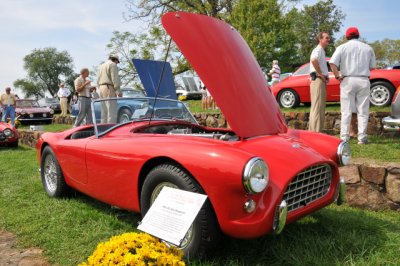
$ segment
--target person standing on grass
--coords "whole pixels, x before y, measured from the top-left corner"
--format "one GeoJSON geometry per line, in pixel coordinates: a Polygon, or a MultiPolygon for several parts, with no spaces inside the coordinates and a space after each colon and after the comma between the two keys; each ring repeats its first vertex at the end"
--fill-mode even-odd
{"type": "Polygon", "coordinates": [[[10,117],[11,123],[14,127],[15,125],[15,114],[16,98],[14,94],[12,92],[11,94],[11,89],[12,88],[8,87],[5,89],[5,93],[1,95],[1,105],[3,109],[3,115],[2,119],[6,124],[7,122],[7,118],[10,117]]]}
{"type": "Polygon", "coordinates": [[[336,79],[340,80],[340,95],[341,117],[341,127],[340,138],[345,141],[350,140],[350,127],[352,111],[356,110],[358,123],[358,144],[368,144],[367,129],[369,116],[370,88],[370,82],[369,78],[371,69],[376,68],[376,60],[374,51],[371,46],[358,40],[360,35],[357,27],[349,27],[346,32],[346,36],[347,42],[337,47],[329,62],[336,79]],[[340,74],[338,69],[340,69],[340,74]]]}
{"type": "Polygon", "coordinates": [[[311,105],[309,123],[309,131],[322,132],[324,125],[325,117],[326,95],[326,85],[329,81],[329,77],[328,68],[326,60],[325,49],[328,45],[330,41],[330,35],[326,32],[320,32],[317,36],[317,40],[318,44],[316,48],[312,51],[310,58],[310,74],[311,80],[310,87],[311,105]]]}
{"type": "Polygon", "coordinates": [[[278,60],[273,60],[272,64],[272,68],[269,73],[270,74],[272,79],[271,82],[271,86],[272,86],[280,81],[280,76],[281,72],[280,68],[278,64],[278,60]]]}
{"type": "Polygon", "coordinates": [[[86,120],[85,124],[92,124],[91,103],[91,96],[90,91],[92,87],[91,82],[88,78],[89,74],[89,70],[87,68],[83,68],[80,72],[80,76],[74,80],[75,89],[78,94],[78,100],[79,112],[74,124],[74,127],[76,127],[84,124],[84,119],[86,120]]]}
{"type": "Polygon", "coordinates": [[[60,83],[58,93],[57,91],[57,96],[58,96],[60,100],[61,112],[60,116],[67,116],[68,108],[68,98],[70,95],[70,90],[67,88],[66,88],[64,83],[60,83]]]}

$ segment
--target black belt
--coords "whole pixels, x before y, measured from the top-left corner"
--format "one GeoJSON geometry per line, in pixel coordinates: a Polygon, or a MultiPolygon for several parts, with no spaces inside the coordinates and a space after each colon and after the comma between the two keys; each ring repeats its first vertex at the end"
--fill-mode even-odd
{"type": "Polygon", "coordinates": [[[77,96],[80,97],[86,98],[90,98],[92,97],[82,96],[77,96]]]}

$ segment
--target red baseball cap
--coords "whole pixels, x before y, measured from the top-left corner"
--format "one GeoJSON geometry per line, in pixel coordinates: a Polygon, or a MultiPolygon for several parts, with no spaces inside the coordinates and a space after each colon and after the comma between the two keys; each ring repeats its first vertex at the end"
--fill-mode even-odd
{"type": "Polygon", "coordinates": [[[354,27],[349,27],[346,31],[346,38],[355,37],[355,36],[359,36],[359,33],[358,28],[354,27]]]}

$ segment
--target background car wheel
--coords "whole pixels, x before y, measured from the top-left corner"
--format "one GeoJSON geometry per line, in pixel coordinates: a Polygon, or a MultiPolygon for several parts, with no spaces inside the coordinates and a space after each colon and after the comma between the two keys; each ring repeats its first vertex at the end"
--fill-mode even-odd
{"type": "Polygon", "coordinates": [[[300,104],[300,100],[298,94],[294,91],[290,89],[285,89],[281,91],[278,96],[278,102],[281,107],[286,108],[293,108],[297,107],[300,104]]]}
{"type": "Polygon", "coordinates": [[[118,123],[123,123],[133,120],[131,119],[132,115],[132,111],[128,109],[125,108],[123,109],[119,112],[118,119],[118,123]]]}
{"type": "MultiPolygon", "coordinates": [[[[154,168],[147,176],[143,185],[140,199],[141,201],[141,213],[143,217],[145,215],[163,187],[173,187],[188,191],[205,194],[204,192],[198,183],[185,171],[175,165],[167,164],[163,164],[154,168]]],[[[184,239],[182,243],[181,247],[187,258],[199,258],[204,257],[207,251],[215,248],[220,239],[221,234],[219,228],[213,209],[208,199],[203,206],[184,239]]]]}
{"type": "Polygon", "coordinates": [[[51,148],[48,146],[44,148],[41,158],[41,176],[43,187],[47,194],[51,197],[62,197],[67,195],[69,191],[68,185],[66,183],[57,159],[54,153],[51,148]]]}
{"type": "Polygon", "coordinates": [[[395,91],[395,89],[390,83],[383,81],[377,81],[379,82],[374,82],[371,84],[370,95],[370,103],[375,106],[385,106],[390,105],[393,96],[395,91]]]}

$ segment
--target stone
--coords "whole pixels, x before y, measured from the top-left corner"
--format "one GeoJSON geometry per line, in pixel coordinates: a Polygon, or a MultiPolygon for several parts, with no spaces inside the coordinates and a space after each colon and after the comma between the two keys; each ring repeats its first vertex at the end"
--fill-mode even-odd
{"type": "Polygon", "coordinates": [[[385,168],[383,167],[377,167],[362,165],[360,165],[359,170],[360,168],[360,173],[362,178],[367,181],[379,185],[384,184],[384,181],[387,173],[385,168]]]}
{"type": "Polygon", "coordinates": [[[388,173],[396,175],[400,175],[400,166],[388,166],[387,169],[388,173]]]}
{"type": "Polygon", "coordinates": [[[352,184],[347,186],[346,191],[346,200],[347,204],[351,206],[358,207],[366,209],[375,210],[389,209],[390,207],[389,205],[390,203],[385,197],[383,193],[380,193],[376,187],[376,185],[364,182],[365,183],[352,184]]]}
{"type": "Polygon", "coordinates": [[[208,116],[206,120],[206,126],[211,127],[216,127],[218,126],[218,122],[217,119],[216,119],[212,116],[208,116]]]}
{"type": "Polygon", "coordinates": [[[357,165],[347,165],[349,166],[340,167],[339,170],[340,176],[344,178],[346,184],[351,184],[360,183],[361,181],[360,175],[359,174],[359,170],[357,165]]]}
{"type": "Polygon", "coordinates": [[[392,174],[389,173],[386,179],[386,191],[387,197],[391,200],[395,202],[400,203],[400,175],[396,175],[392,174]]]}

